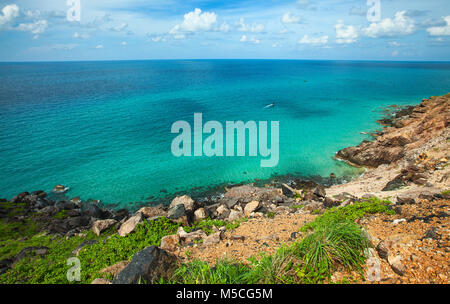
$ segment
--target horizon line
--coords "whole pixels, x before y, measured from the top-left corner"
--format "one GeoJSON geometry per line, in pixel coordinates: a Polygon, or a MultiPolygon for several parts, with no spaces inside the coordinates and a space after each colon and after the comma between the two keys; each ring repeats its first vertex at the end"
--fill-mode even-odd
{"type": "Polygon", "coordinates": [[[422,63],[450,63],[450,60],[400,60],[378,59],[312,59],[295,59],[273,58],[206,58],[202,59],[182,58],[175,58],[171,59],[121,59],[99,60],[95,59],[79,60],[48,60],[34,61],[30,60],[18,61],[0,61],[0,64],[17,63],[60,63],[103,62],[111,62],[146,61],[210,61],[214,60],[231,61],[241,61],[245,60],[264,61],[330,61],[353,62],[399,62],[422,63]]]}

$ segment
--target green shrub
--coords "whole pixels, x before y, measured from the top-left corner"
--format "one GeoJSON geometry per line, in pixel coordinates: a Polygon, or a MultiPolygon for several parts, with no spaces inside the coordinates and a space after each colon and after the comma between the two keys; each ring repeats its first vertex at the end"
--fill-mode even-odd
{"type": "Polygon", "coordinates": [[[247,266],[229,261],[225,260],[219,261],[215,266],[211,267],[205,262],[198,260],[196,260],[189,263],[181,265],[175,272],[171,280],[167,282],[160,282],[163,283],[188,284],[245,284],[246,282],[244,275],[250,270],[247,266]]]}
{"type": "Polygon", "coordinates": [[[263,253],[259,260],[253,257],[248,260],[251,262],[251,268],[244,276],[246,282],[250,284],[291,284],[299,281],[295,274],[294,266],[301,262],[292,254],[292,250],[283,244],[274,255],[267,255],[263,253]]]}
{"type": "Polygon", "coordinates": [[[363,217],[368,214],[384,213],[392,215],[396,212],[388,206],[392,203],[387,200],[381,200],[376,198],[372,198],[365,201],[359,202],[355,202],[354,204],[343,207],[334,207],[328,210],[313,221],[303,226],[300,230],[304,232],[310,230],[314,230],[316,227],[324,225],[331,222],[336,222],[349,220],[352,221],[363,217]]]}
{"type": "Polygon", "coordinates": [[[365,261],[364,251],[369,247],[369,243],[359,226],[349,220],[343,221],[333,221],[315,227],[314,231],[299,243],[295,243],[292,249],[296,255],[304,261],[304,265],[298,268],[297,274],[305,283],[317,283],[328,277],[329,278],[337,265],[342,265],[348,270],[355,269],[361,271],[363,265],[365,261]]]}
{"type": "Polygon", "coordinates": [[[26,257],[0,277],[0,283],[41,283],[45,284],[68,283],[66,273],[72,266],[66,264],[68,258],[73,257],[72,251],[83,242],[96,239],[98,242],[89,246],[85,246],[78,256],[81,263],[81,283],[89,283],[96,278],[102,277],[97,271],[124,260],[130,260],[134,254],[151,245],[159,246],[162,237],[176,233],[179,225],[165,218],[160,218],[154,221],[146,221],[138,225],[135,232],[125,237],[120,237],[112,228],[98,237],[90,230],[85,237],[74,236],[68,239],[62,237],[42,236],[35,236],[24,242],[17,240],[10,240],[1,243],[6,245],[1,248],[2,256],[12,256],[25,247],[34,246],[45,246],[49,248],[48,254],[43,257],[26,257]]]}
{"type": "Polygon", "coordinates": [[[214,226],[217,228],[224,227],[226,227],[227,230],[231,230],[235,229],[239,227],[241,223],[248,221],[248,218],[244,217],[231,222],[229,222],[222,220],[213,220],[210,218],[208,218],[199,222],[194,223],[192,226],[187,227],[183,227],[186,232],[192,232],[192,231],[200,229],[204,231],[208,235],[213,233],[215,231],[211,228],[214,226]]]}

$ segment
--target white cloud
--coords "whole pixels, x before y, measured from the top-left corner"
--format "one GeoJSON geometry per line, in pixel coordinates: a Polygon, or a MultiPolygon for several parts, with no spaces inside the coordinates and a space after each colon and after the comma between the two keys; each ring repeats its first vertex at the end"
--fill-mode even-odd
{"type": "Polygon", "coordinates": [[[173,38],[177,40],[185,39],[185,35],[181,34],[175,34],[173,38]]]}
{"type": "Polygon", "coordinates": [[[79,39],[78,38],[82,39],[86,39],[90,38],[90,35],[85,33],[79,34],[81,33],[76,32],[73,34],[73,38],[79,39]]]}
{"type": "Polygon", "coordinates": [[[345,26],[342,20],[339,20],[337,24],[335,25],[336,37],[336,42],[340,44],[348,44],[356,42],[358,38],[358,31],[356,27],[352,26],[345,26]]]}
{"type": "Polygon", "coordinates": [[[14,19],[19,15],[19,7],[15,4],[10,4],[12,5],[7,5],[1,10],[0,19],[0,28],[4,25],[8,24],[10,22],[14,19]]]}
{"type": "Polygon", "coordinates": [[[105,47],[101,44],[98,45],[94,48],[98,49],[102,49],[105,47]]]}
{"type": "Polygon", "coordinates": [[[217,15],[213,12],[204,12],[202,13],[201,9],[197,8],[195,10],[184,15],[184,19],[182,23],[172,28],[171,32],[176,33],[180,31],[187,32],[194,32],[209,31],[213,30],[214,26],[217,22],[217,15]]]}
{"type": "Polygon", "coordinates": [[[240,42],[246,42],[256,44],[260,44],[261,41],[258,39],[257,39],[254,37],[249,38],[245,35],[243,35],[240,40],[240,42]]]}
{"type": "Polygon", "coordinates": [[[432,36],[449,36],[450,34],[450,16],[447,16],[443,18],[445,20],[446,24],[445,26],[438,26],[427,28],[427,32],[432,36]]]}
{"type": "Polygon", "coordinates": [[[127,44],[127,42],[125,41],[123,41],[122,40],[121,45],[126,46],[127,44]]]}
{"type": "Polygon", "coordinates": [[[392,54],[393,57],[395,57],[399,55],[399,52],[397,51],[393,51],[392,54]]]}
{"type": "Polygon", "coordinates": [[[154,42],[165,42],[166,40],[166,39],[160,36],[155,36],[157,37],[153,37],[150,39],[154,42]]]}
{"type": "Polygon", "coordinates": [[[287,24],[296,24],[300,23],[301,19],[301,17],[299,16],[292,15],[289,11],[282,16],[282,23],[287,24]]]}
{"type": "Polygon", "coordinates": [[[323,45],[327,43],[328,41],[328,37],[327,35],[318,37],[310,37],[307,35],[306,34],[303,38],[298,41],[299,44],[303,44],[318,45],[323,45]]]}
{"type": "Polygon", "coordinates": [[[265,30],[263,29],[265,28],[263,24],[255,24],[255,23],[251,25],[247,24],[245,24],[245,22],[244,18],[240,18],[239,24],[238,31],[242,32],[246,32],[259,33],[265,30]]]}
{"type": "Polygon", "coordinates": [[[110,28],[111,31],[120,32],[128,28],[128,23],[127,23],[124,22],[119,25],[111,27],[110,28]]]}
{"type": "Polygon", "coordinates": [[[273,45],[272,43],[272,48],[278,48],[282,47],[282,44],[278,43],[274,43],[273,45]]]}
{"type": "Polygon", "coordinates": [[[230,30],[230,26],[225,22],[220,26],[219,31],[224,32],[228,32],[230,30]]]}
{"type": "Polygon", "coordinates": [[[393,42],[388,42],[388,45],[394,47],[398,47],[402,45],[403,44],[401,44],[396,41],[391,41],[393,42]]]}
{"type": "Polygon", "coordinates": [[[26,31],[30,32],[34,34],[39,34],[44,33],[48,25],[48,22],[45,20],[40,20],[32,23],[22,23],[17,26],[19,27],[16,27],[16,30],[22,31],[26,31]]]}
{"type": "Polygon", "coordinates": [[[406,16],[406,11],[401,11],[396,13],[394,19],[388,18],[384,19],[377,23],[372,23],[367,27],[361,30],[364,35],[372,38],[385,37],[392,37],[397,36],[408,35],[414,33],[415,27],[414,20],[406,16]]]}

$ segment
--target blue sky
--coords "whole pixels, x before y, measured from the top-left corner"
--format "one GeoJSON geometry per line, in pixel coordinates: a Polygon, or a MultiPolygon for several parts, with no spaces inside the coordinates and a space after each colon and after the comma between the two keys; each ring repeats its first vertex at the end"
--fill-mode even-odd
{"type": "Polygon", "coordinates": [[[324,59],[347,60],[450,60],[450,0],[243,0],[217,1],[213,0],[38,0],[0,0],[0,61],[114,60],[145,59],[207,59],[211,58],[230,59],[324,59]],[[69,21],[66,12],[80,2],[80,21],[69,21]],[[374,11],[377,1],[381,8],[371,17],[367,15],[368,10],[374,11]]]}

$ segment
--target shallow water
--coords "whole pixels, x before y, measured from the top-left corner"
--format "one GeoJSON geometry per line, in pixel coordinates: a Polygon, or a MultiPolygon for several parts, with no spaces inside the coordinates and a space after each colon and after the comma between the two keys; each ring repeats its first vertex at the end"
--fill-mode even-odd
{"type": "Polygon", "coordinates": [[[0,166],[3,170],[0,185],[0,197],[10,198],[23,191],[44,190],[48,191],[58,184],[70,185],[69,196],[80,196],[84,199],[99,199],[106,203],[119,203],[124,206],[130,202],[145,201],[196,187],[207,187],[230,182],[235,183],[290,173],[301,176],[319,175],[326,177],[332,172],[339,176],[358,174],[355,169],[333,159],[335,152],[369,137],[359,133],[380,128],[375,121],[383,115],[383,109],[390,105],[418,104],[425,97],[449,93],[450,84],[450,63],[440,63],[315,61],[207,60],[203,61],[137,61],[50,63],[0,63],[0,166]],[[170,133],[171,124],[179,120],[192,121],[195,112],[203,113],[203,121],[216,120],[224,125],[227,120],[280,121],[280,158],[278,166],[271,168],[260,168],[260,157],[174,157],[171,152],[171,142],[176,135],[170,133]],[[274,102],[276,107],[264,108],[274,102]]]}

